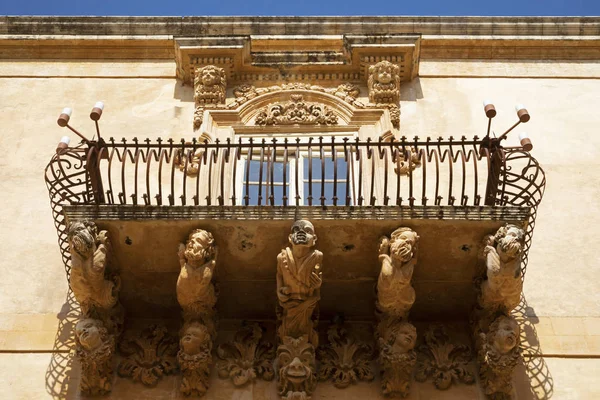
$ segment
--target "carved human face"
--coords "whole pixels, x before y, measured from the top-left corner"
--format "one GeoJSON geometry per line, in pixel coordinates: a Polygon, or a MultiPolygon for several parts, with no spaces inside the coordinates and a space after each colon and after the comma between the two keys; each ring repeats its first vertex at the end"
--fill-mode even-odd
{"type": "Polygon", "coordinates": [[[415,327],[408,323],[401,323],[396,329],[393,334],[395,337],[394,341],[393,346],[394,351],[398,353],[406,353],[415,348],[417,338],[416,331],[415,327]]]}
{"type": "Polygon", "coordinates": [[[69,229],[68,236],[73,249],[76,252],[83,257],[86,257],[91,255],[95,241],[97,230],[93,224],[84,222],[77,221],[70,224],[69,229]]]}
{"type": "Polygon", "coordinates": [[[220,71],[219,71],[215,68],[214,68],[207,67],[202,69],[201,74],[201,80],[203,85],[208,86],[213,86],[218,84],[221,83],[221,78],[220,71]]]}
{"type": "Polygon", "coordinates": [[[414,254],[414,250],[418,237],[415,232],[410,230],[400,232],[399,234],[393,234],[390,243],[390,254],[392,258],[397,261],[403,262],[407,262],[412,258],[414,254]]]}
{"type": "Polygon", "coordinates": [[[185,252],[185,256],[188,261],[197,261],[201,263],[205,263],[211,260],[214,254],[214,240],[212,234],[206,231],[199,229],[191,233],[186,244],[185,252]]]}
{"type": "Polygon", "coordinates": [[[299,384],[313,377],[315,366],[315,352],[314,348],[308,341],[306,336],[304,336],[296,340],[290,337],[284,338],[283,343],[277,350],[278,360],[281,375],[294,384],[299,384]]]}
{"type": "Polygon", "coordinates": [[[304,246],[311,247],[315,245],[317,238],[315,234],[314,227],[309,221],[303,220],[299,220],[293,224],[289,238],[290,243],[297,246],[304,246]]]}
{"type": "Polygon", "coordinates": [[[100,326],[101,322],[97,320],[91,319],[83,319],[76,324],[75,331],[76,336],[81,344],[83,348],[89,351],[98,348],[102,342],[102,338],[100,330],[100,326]]]}
{"type": "Polygon", "coordinates": [[[519,327],[517,323],[514,319],[506,317],[500,317],[497,329],[494,335],[493,346],[499,353],[503,354],[507,353],[516,347],[519,334],[519,327]]]}
{"type": "Polygon", "coordinates": [[[508,225],[506,228],[506,233],[503,237],[498,240],[497,250],[499,255],[503,258],[514,258],[521,254],[523,245],[523,239],[524,235],[523,231],[519,228],[513,225],[508,225]]]}
{"type": "Polygon", "coordinates": [[[380,65],[377,70],[375,74],[375,80],[380,83],[383,84],[389,84],[393,79],[393,66],[391,65],[380,65]]]}
{"type": "Polygon", "coordinates": [[[186,327],[184,331],[183,335],[180,340],[180,346],[183,351],[184,352],[189,355],[194,355],[199,353],[205,349],[210,342],[210,336],[206,327],[199,323],[193,323],[186,327]]]}

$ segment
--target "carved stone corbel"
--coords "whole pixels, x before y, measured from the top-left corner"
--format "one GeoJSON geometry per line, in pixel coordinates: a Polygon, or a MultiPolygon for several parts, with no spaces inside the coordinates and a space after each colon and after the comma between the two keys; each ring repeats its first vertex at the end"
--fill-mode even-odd
{"type": "Polygon", "coordinates": [[[411,284],[412,275],[418,259],[418,248],[419,236],[411,228],[401,227],[392,232],[389,238],[385,236],[379,239],[379,260],[381,268],[377,284],[377,297],[376,306],[379,322],[376,329],[376,335],[379,345],[379,358],[383,373],[382,389],[384,394],[388,395],[406,397],[409,391],[416,360],[414,349],[417,335],[415,327],[408,322],[408,314],[415,300],[415,292],[411,284]]]}
{"type": "Polygon", "coordinates": [[[480,257],[483,265],[484,275],[476,280],[478,295],[478,303],[472,314],[473,331],[478,355],[479,373],[486,395],[494,399],[511,399],[513,390],[511,382],[512,375],[519,359],[519,325],[510,313],[519,303],[523,285],[521,275],[521,259],[524,246],[525,232],[515,225],[506,224],[493,235],[487,235],[483,241],[483,247],[480,257]]]}
{"type": "Polygon", "coordinates": [[[203,118],[203,112],[206,107],[215,106],[221,104],[225,104],[226,96],[226,73],[224,69],[213,65],[209,65],[195,69],[194,84],[194,98],[196,107],[194,114],[194,129],[197,130],[201,126],[203,118]]]}
{"type": "Polygon", "coordinates": [[[121,284],[107,231],[100,231],[92,221],[85,220],[70,222],[68,232],[68,239],[71,257],[71,265],[70,286],[77,301],[80,305],[82,314],[81,319],[76,328],[77,355],[82,364],[82,377],[80,387],[81,392],[87,394],[104,394],[109,392],[111,388],[112,366],[116,339],[123,331],[124,310],[118,299],[121,284]]]}
{"type": "Polygon", "coordinates": [[[370,363],[373,358],[373,346],[359,340],[353,335],[348,333],[346,329],[340,324],[334,324],[328,330],[328,344],[317,351],[320,364],[319,372],[318,374],[319,380],[323,381],[331,379],[337,388],[345,388],[358,381],[372,381],[374,378],[371,368],[370,363]]]}
{"type": "Polygon", "coordinates": [[[244,327],[236,332],[233,342],[221,344],[217,349],[217,355],[219,360],[216,365],[220,378],[225,379],[230,378],[235,386],[242,386],[249,382],[254,382],[257,377],[267,381],[273,380],[274,376],[273,362],[275,354],[275,350],[271,343],[261,340],[263,332],[263,328],[257,324],[253,324],[244,327]]]}
{"type": "Polygon", "coordinates": [[[380,104],[390,103],[398,105],[400,98],[400,67],[386,60],[383,60],[374,65],[370,66],[368,70],[368,78],[369,102],[375,104],[380,104]]]}
{"type": "Polygon", "coordinates": [[[184,325],[180,333],[180,348],[177,358],[182,371],[183,377],[180,389],[184,394],[202,396],[208,388],[208,378],[212,361],[211,351],[216,334],[216,315],[215,306],[217,298],[212,280],[217,256],[217,247],[210,232],[201,229],[197,229],[191,232],[186,243],[180,244],[178,254],[181,269],[177,282],[177,299],[183,310],[184,325]]]}
{"type": "Polygon", "coordinates": [[[318,345],[318,334],[316,330],[318,319],[318,303],[320,299],[320,289],[322,282],[321,265],[323,254],[314,248],[317,238],[313,224],[305,220],[299,220],[293,224],[289,238],[290,247],[283,249],[277,258],[277,271],[278,327],[277,332],[280,345],[277,351],[279,366],[279,381],[280,395],[285,399],[306,399],[312,392],[316,384],[315,367],[315,350],[318,345]]]}

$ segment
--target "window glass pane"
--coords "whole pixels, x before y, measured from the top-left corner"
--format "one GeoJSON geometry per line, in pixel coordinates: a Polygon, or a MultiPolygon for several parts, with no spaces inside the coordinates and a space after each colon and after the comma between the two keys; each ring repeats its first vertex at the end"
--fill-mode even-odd
{"type": "MultiPolygon", "coordinates": [[[[249,164],[250,168],[249,181],[252,182],[258,182],[260,173],[260,160],[251,160],[249,164]]],[[[273,178],[275,182],[283,182],[283,162],[274,162],[273,165],[273,178]]],[[[264,184],[268,178],[270,181],[270,166],[267,158],[263,163],[262,180],[264,184]]],[[[290,167],[289,162],[286,168],[286,180],[289,181],[290,167]]],[[[244,166],[244,172],[243,179],[246,180],[245,169],[247,164],[245,161],[244,166]]]]}
{"type": "MultiPolygon", "coordinates": [[[[260,161],[255,160],[251,160],[249,163],[250,174],[249,175],[249,181],[252,182],[257,182],[259,179],[260,165],[260,161]]],[[[246,171],[245,173],[244,171],[244,180],[246,175],[245,176],[246,171]]],[[[247,164],[248,163],[245,163],[245,169],[247,164]]],[[[264,177],[264,172],[263,170],[263,179],[264,177]]]]}
{"type": "MultiPolygon", "coordinates": [[[[248,204],[251,205],[257,205],[258,203],[258,185],[249,185],[248,187],[248,191],[246,191],[246,187],[244,184],[244,196],[248,195],[249,197],[248,204]]],[[[245,205],[245,196],[243,200],[244,202],[245,205]]],[[[263,190],[264,192],[264,187],[263,190]]]]}
{"type": "MultiPolygon", "coordinates": [[[[274,186],[274,204],[277,205],[283,205],[283,186],[274,186]]],[[[288,198],[288,205],[290,204],[289,197],[289,189],[288,187],[288,191],[286,194],[288,198]]],[[[271,204],[270,201],[269,204],[271,204]]]]}
{"type": "MultiPolygon", "coordinates": [[[[273,164],[274,178],[274,182],[283,182],[283,162],[275,162],[273,164]]],[[[289,182],[290,167],[289,162],[287,166],[286,164],[286,177],[285,181],[289,182]]]]}

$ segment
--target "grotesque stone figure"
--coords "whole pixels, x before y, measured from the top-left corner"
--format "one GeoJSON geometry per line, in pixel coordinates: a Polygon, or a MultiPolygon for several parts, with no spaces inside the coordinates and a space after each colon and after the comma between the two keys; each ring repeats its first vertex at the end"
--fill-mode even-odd
{"type": "Polygon", "coordinates": [[[377,286],[377,310],[387,318],[401,319],[406,317],[415,300],[415,292],[411,284],[412,275],[417,261],[419,236],[409,228],[402,227],[397,229],[392,233],[390,238],[384,236],[379,241],[379,260],[381,264],[381,271],[379,275],[377,286]]]}
{"type": "Polygon", "coordinates": [[[111,264],[112,250],[106,231],[99,231],[93,221],[73,221],[69,226],[68,234],[71,256],[71,266],[70,285],[76,299],[80,305],[84,316],[102,319],[106,324],[108,316],[117,305],[120,286],[120,280],[111,264]]]}
{"type": "Polygon", "coordinates": [[[290,247],[283,249],[277,258],[277,295],[279,303],[279,324],[278,333],[280,340],[286,337],[298,338],[304,335],[308,336],[308,342],[314,346],[318,346],[318,336],[315,329],[317,317],[313,322],[313,315],[320,299],[320,288],[322,283],[321,272],[322,253],[314,248],[317,238],[312,223],[305,220],[299,220],[294,223],[289,238],[290,247]]]}
{"type": "Polygon", "coordinates": [[[192,322],[184,324],[181,332],[180,347],[177,357],[183,376],[180,389],[183,394],[202,396],[207,390],[209,386],[208,382],[212,360],[211,352],[212,348],[212,341],[211,336],[206,326],[199,322],[192,322]]]}
{"type": "Polygon", "coordinates": [[[277,356],[279,371],[279,376],[278,387],[280,396],[285,400],[308,400],[315,388],[316,384],[316,372],[315,349],[313,345],[309,343],[307,335],[303,335],[298,338],[286,337],[282,337],[282,343],[277,350],[277,356]]]}
{"type": "Polygon", "coordinates": [[[207,104],[220,104],[225,103],[226,93],[226,75],[224,69],[213,65],[209,65],[196,69],[194,81],[194,98],[196,105],[207,104]]]}
{"type": "Polygon", "coordinates": [[[86,395],[102,395],[110,392],[113,373],[112,366],[112,358],[115,351],[115,340],[113,335],[109,335],[107,330],[100,320],[86,318],[80,320],[76,325],[75,329],[76,349],[76,356],[80,360],[82,369],[81,371],[80,392],[86,395]]]}
{"type": "Polygon", "coordinates": [[[519,327],[517,321],[511,317],[501,315],[491,324],[487,333],[480,333],[478,339],[478,352],[479,370],[480,378],[486,394],[492,399],[505,400],[511,399],[512,385],[512,374],[519,360],[519,327]]]}
{"type": "Polygon", "coordinates": [[[515,308],[519,303],[522,290],[521,267],[521,256],[524,244],[524,231],[515,225],[508,224],[498,230],[494,236],[490,235],[485,237],[482,257],[485,263],[486,278],[481,285],[481,292],[478,305],[488,313],[500,312],[507,314],[515,308]]]}
{"type": "Polygon", "coordinates": [[[414,349],[417,337],[416,328],[411,324],[407,322],[396,322],[385,331],[379,339],[380,354],[379,355],[379,361],[382,368],[382,390],[384,395],[405,397],[409,394],[413,371],[417,360],[416,353],[414,349]]]}
{"type": "Polygon", "coordinates": [[[374,65],[370,66],[368,71],[369,75],[368,79],[369,99],[370,103],[391,103],[398,104],[400,97],[400,67],[388,61],[384,60],[374,65]]]}
{"type": "Polygon", "coordinates": [[[187,243],[179,245],[178,255],[181,269],[177,282],[177,299],[182,308],[185,321],[200,320],[209,328],[209,333],[214,334],[214,321],[216,298],[215,290],[212,280],[214,269],[216,264],[217,248],[211,233],[201,229],[196,229],[190,233],[187,243]]]}

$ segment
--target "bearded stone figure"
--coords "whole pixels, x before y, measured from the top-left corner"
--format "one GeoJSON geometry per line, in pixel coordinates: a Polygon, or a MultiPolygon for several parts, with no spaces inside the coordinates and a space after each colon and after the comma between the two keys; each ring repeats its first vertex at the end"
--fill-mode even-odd
{"type": "Polygon", "coordinates": [[[512,398],[512,374],[519,360],[519,342],[520,330],[517,321],[512,317],[501,315],[491,324],[487,333],[480,332],[476,338],[478,349],[479,374],[485,393],[489,398],[497,400],[508,400],[512,398]]]}
{"type": "Polygon", "coordinates": [[[109,393],[111,391],[113,371],[112,366],[112,359],[115,352],[115,339],[113,335],[109,335],[107,330],[100,320],[86,318],[79,321],[75,327],[76,355],[81,364],[81,373],[80,390],[83,395],[101,395],[109,393]]]}
{"type": "Polygon", "coordinates": [[[212,340],[209,332],[205,325],[199,322],[185,323],[181,331],[180,348],[177,357],[183,376],[180,388],[181,392],[186,395],[203,396],[209,388],[209,377],[212,360],[211,349],[212,351],[212,340]]]}
{"type": "Polygon", "coordinates": [[[416,364],[417,358],[414,348],[416,344],[417,335],[416,328],[411,324],[407,322],[396,322],[387,329],[379,339],[379,362],[382,368],[382,390],[383,394],[388,396],[405,397],[409,395],[412,376],[416,364]]]}
{"type": "Polygon", "coordinates": [[[385,60],[383,60],[376,64],[369,67],[368,72],[369,76],[368,81],[369,99],[370,103],[378,104],[383,103],[399,103],[400,97],[400,67],[397,65],[385,60]]]}
{"type": "Polygon", "coordinates": [[[186,243],[179,245],[178,255],[181,269],[177,282],[176,292],[178,301],[183,310],[184,321],[198,320],[203,322],[208,328],[211,335],[215,334],[214,320],[215,314],[216,295],[212,279],[216,263],[217,251],[213,236],[210,232],[201,229],[197,229],[191,232],[186,243]]]}
{"type": "Polygon", "coordinates": [[[415,292],[411,284],[412,276],[417,260],[419,236],[411,228],[401,227],[392,232],[391,237],[382,236],[379,242],[379,260],[381,268],[377,284],[377,309],[385,318],[398,319],[406,319],[409,311],[415,300],[415,292]]]}
{"type": "Polygon", "coordinates": [[[285,337],[299,338],[304,335],[308,336],[308,341],[316,348],[318,344],[318,336],[315,329],[318,317],[314,315],[320,299],[320,289],[322,282],[321,265],[323,254],[314,248],[317,238],[314,227],[310,221],[300,220],[293,224],[289,238],[290,247],[284,248],[277,257],[277,294],[279,306],[278,312],[279,322],[278,334],[281,341],[285,337]]]}
{"type": "Polygon", "coordinates": [[[479,306],[489,314],[498,312],[506,314],[510,313],[519,303],[523,285],[521,277],[521,259],[524,243],[524,230],[514,225],[508,224],[498,230],[495,235],[489,235],[485,237],[482,255],[485,265],[485,280],[481,283],[480,290],[479,306]]]}
{"type": "Polygon", "coordinates": [[[309,341],[307,335],[303,335],[298,338],[288,337],[282,337],[282,343],[277,350],[277,356],[279,372],[278,391],[283,400],[308,400],[315,389],[317,380],[316,372],[315,348],[309,341]]]}
{"type": "Polygon", "coordinates": [[[213,65],[209,65],[196,69],[194,81],[194,99],[197,105],[206,104],[220,104],[225,103],[226,93],[226,74],[224,69],[213,65]]]}

